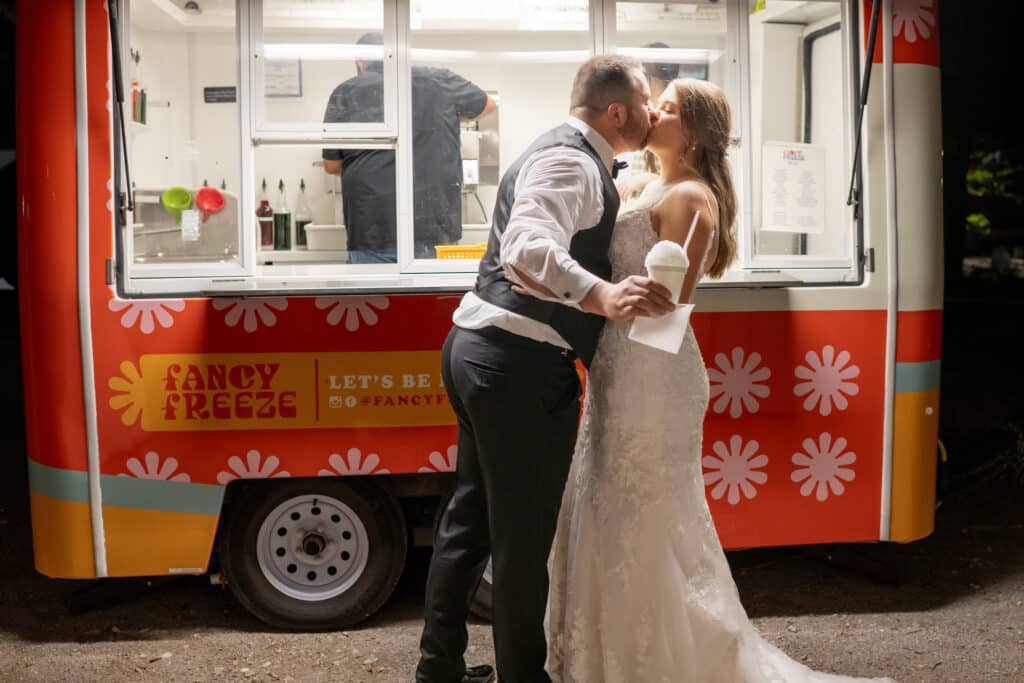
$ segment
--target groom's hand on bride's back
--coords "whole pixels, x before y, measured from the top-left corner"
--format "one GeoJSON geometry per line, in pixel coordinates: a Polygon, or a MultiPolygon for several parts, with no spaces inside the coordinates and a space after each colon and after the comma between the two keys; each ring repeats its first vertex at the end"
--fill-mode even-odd
{"type": "Polygon", "coordinates": [[[659,317],[675,310],[676,305],[671,299],[671,293],[666,287],[647,277],[634,275],[614,284],[602,281],[595,285],[580,302],[580,306],[585,312],[598,314],[617,321],[631,320],[637,317],[659,317]]]}
{"type": "MultiPolygon", "coordinates": [[[[579,303],[579,307],[585,312],[601,315],[612,320],[631,320],[636,317],[658,317],[674,310],[676,305],[671,299],[671,292],[664,286],[649,277],[634,275],[614,284],[602,280],[595,284],[579,303]]],[[[542,295],[557,301],[558,297],[549,289],[509,265],[506,265],[512,280],[512,290],[518,294],[528,296],[542,295]],[[517,283],[528,284],[529,288],[517,283]]]]}

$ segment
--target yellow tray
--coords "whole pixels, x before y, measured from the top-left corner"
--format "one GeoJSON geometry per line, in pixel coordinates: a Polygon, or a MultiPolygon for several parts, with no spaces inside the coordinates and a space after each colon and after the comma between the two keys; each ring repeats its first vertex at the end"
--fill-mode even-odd
{"type": "Polygon", "coordinates": [[[435,245],[436,258],[440,259],[477,259],[483,256],[486,250],[487,242],[474,245],[435,245]]]}

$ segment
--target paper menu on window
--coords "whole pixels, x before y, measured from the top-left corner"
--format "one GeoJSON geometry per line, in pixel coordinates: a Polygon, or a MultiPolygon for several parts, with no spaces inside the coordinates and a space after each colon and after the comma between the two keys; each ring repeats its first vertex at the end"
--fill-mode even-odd
{"type": "Polygon", "coordinates": [[[762,184],[761,203],[762,209],[761,230],[813,234],[822,234],[825,230],[825,150],[824,146],[786,142],[765,142],[762,147],[762,184]]]}

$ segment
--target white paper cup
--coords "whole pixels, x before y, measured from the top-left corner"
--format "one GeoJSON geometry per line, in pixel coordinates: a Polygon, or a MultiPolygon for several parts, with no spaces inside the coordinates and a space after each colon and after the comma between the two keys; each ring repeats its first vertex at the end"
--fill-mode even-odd
{"type": "Polygon", "coordinates": [[[672,302],[678,303],[687,268],[679,266],[670,266],[648,265],[647,268],[649,277],[670,290],[672,302]]]}

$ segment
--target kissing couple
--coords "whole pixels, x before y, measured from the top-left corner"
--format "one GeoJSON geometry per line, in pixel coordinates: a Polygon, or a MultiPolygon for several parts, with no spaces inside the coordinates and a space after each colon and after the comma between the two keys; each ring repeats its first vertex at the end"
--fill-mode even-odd
{"type": "Polygon", "coordinates": [[[589,58],[574,76],[569,120],[542,135],[506,170],[499,186],[488,245],[474,287],[461,301],[442,352],[442,377],[458,422],[457,484],[439,525],[427,581],[425,621],[416,676],[417,683],[488,683],[496,678],[492,666],[465,667],[468,607],[489,558],[493,559],[493,630],[497,675],[502,683],[792,682],[854,680],[810,670],[759,637],[743,608],[706,503],[701,465],[702,427],[709,396],[708,375],[691,328],[675,354],[633,342],[628,335],[634,318],[663,316],[690,301],[701,277],[720,277],[735,257],[737,200],[726,155],[732,126],[730,106],[720,87],[691,77],[672,81],[655,104],[641,64],[629,57],[609,55],[589,58]],[[623,203],[614,177],[615,155],[647,148],[661,167],[636,198],[623,203]],[[647,252],[664,240],[685,246],[687,268],[679,297],[644,273],[647,252]],[[588,369],[583,418],[577,360],[588,369]]]}

